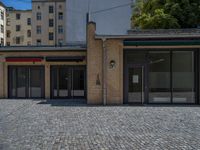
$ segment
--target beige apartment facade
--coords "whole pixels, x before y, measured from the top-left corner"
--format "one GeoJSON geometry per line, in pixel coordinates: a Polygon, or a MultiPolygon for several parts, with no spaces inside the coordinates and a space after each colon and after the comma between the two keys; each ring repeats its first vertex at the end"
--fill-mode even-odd
{"type": "Polygon", "coordinates": [[[32,21],[31,19],[32,15],[32,11],[30,10],[18,10],[12,9],[7,11],[6,30],[6,45],[9,46],[28,46],[32,45],[32,32],[31,25],[32,21]]]}
{"type": "Polygon", "coordinates": [[[5,46],[6,42],[6,7],[1,1],[0,3],[0,45],[5,46]]]}
{"type": "Polygon", "coordinates": [[[0,66],[0,98],[24,98],[33,99],[37,98],[52,99],[69,99],[71,100],[82,99],[86,100],[88,104],[112,105],[133,104],[189,104],[199,104],[200,90],[200,77],[199,73],[200,59],[200,42],[199,29],[185,30],[174,30],[142,31],[136,31],[132,30],[130,34],[118,36],[108,35],[96,35],[96,23],[90,22],[87,29],[87,46],[83,47],[79,46],[67,47],[45,47],[4,47],[0,48],[1,61],[0,66]]]}
{"type": "Polygon", "coordinates": [[[53,45],[51,46],[58,45],[64,45],[66,40],[65,41],[66,36],[65,31],[65,21],[66,11],[65,0],[32,0],[32,32],[33,30],[32,37],[32,41],[33,45],[53,45]]]}

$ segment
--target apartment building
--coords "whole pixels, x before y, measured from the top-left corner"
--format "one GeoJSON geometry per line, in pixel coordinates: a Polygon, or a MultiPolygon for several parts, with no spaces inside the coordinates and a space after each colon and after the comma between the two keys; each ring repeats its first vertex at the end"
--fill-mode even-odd
{"type": "Polygon", "coordinates": [[[4,46],[6,42],[6,36],[5,38],[6,30],[5,32],[6,28],[5,30],[6,20],[6,7],[1,1],[0,4],[0,45],[4,46]]]}
{"type": "Polygon", "coordinates": [[[65,0],[32,0],[32,41],[33,45],[50,45],[54,46],[59,45],[63,45],[65,41],[65,19],[66,21],[65,13],[66,11],[65,0]]]}
{"type": "Polygon", "coordinates": [[[23,10],[7,9],[6,33],[6,45],[9,46],[24,46],[31,45],[32,43],[32,38],[31,25],[31,21],[32,11],[30,10],[23,10]]]}

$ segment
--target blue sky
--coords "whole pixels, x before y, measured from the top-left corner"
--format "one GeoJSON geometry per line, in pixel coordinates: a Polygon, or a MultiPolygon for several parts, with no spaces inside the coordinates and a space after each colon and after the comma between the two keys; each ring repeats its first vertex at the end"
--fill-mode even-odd
{"type": "Polygon", "coordinates": [[[15,8],[16,9],[26,10],[27,9],[31,9],[31,0],[0,0],[2,2],[7,6],[11,6],[15,8]]]}

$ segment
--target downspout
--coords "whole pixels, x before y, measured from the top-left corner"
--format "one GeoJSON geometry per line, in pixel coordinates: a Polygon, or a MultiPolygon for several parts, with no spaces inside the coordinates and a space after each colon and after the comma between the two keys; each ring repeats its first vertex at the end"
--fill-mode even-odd
{"type": "Polygon", "coordinates": [[[107,70],[106,72],[107,65],[106,67],[107,62],[107,58],[106,47],[106,43],[105,45],[106,41],[106,38],[104,38],[102,39],[103,53],[103,57],[102,70],[103,76],[102,74],[103,80],[103,90],[102,94],[103,100],[103,105],[106,105],[107,103],[107,83],[106,74],[107,70]]]}

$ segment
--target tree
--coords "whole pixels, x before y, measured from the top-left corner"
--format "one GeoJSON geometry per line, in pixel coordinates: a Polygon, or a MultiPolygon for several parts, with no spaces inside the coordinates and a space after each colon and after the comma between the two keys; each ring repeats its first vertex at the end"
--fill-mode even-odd
{"type": "Polygon", "coordinates": [[[133,5],[132,25],[135,27],[137,27],[145,29],[149,28],[150,29],[154,29],[161,28],[165,29],[172,28],[194,28],[200,25],[200,1],[198,0],[137,0],[134,6],[133,5]]]}

